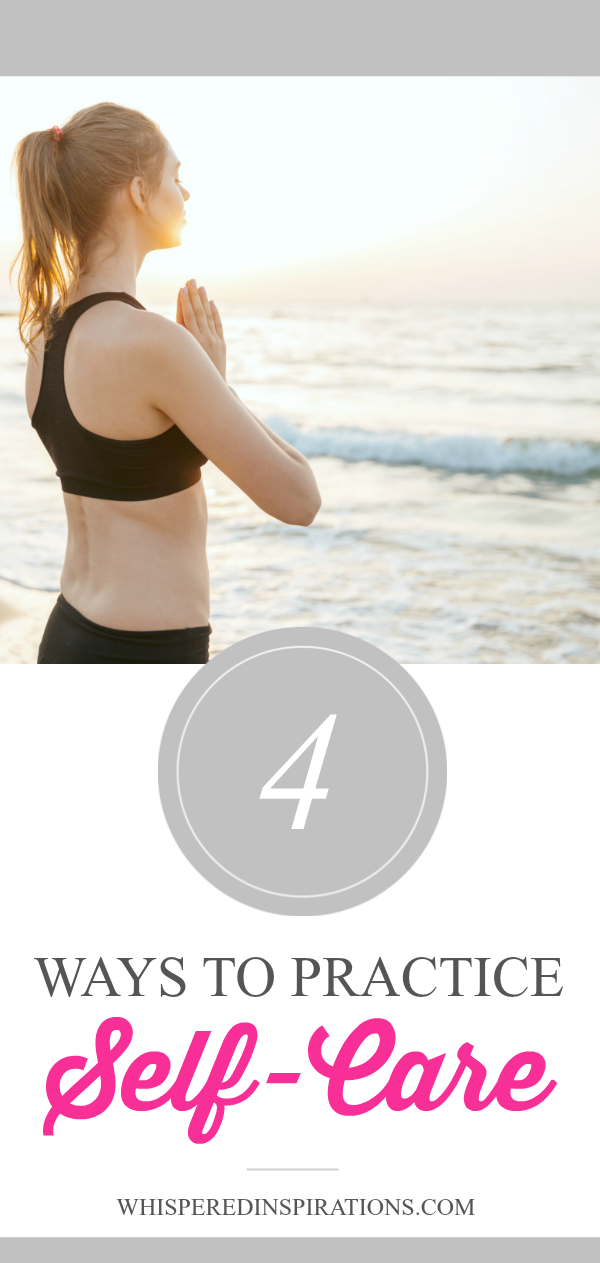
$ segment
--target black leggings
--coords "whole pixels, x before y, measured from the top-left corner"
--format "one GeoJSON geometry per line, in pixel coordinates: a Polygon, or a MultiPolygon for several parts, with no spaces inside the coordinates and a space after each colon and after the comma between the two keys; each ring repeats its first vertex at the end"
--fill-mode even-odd
{"type": "Polygon", "coordinates": [[[211,626],[144,632],[113,629],[90,621],[69,604],[61,594],[58,598],[44,631],[37,660],[38,664],[143,663],[187,663],[204,664],[208,662],[211,626]]]}

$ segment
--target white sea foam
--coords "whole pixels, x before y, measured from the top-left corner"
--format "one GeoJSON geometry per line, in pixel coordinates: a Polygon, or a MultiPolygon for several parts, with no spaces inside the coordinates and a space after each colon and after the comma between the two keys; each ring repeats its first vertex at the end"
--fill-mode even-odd
{"type": "Polygon", "coordinates": [[[348,428],[306,429],[295,426],[282,417],[273,417],[267,422],[273,430],[308,458],[333,457],[349,462],[370,461],[392,466],[417,465],[456,472],[482,472],[494,475],[509,473],[542,474],[565,478],[579,478],[600,473],[600,444],[564,440],[520,439],[501,439],[482,435],[420,435],[407,432],[377,433],[348,428]]]}

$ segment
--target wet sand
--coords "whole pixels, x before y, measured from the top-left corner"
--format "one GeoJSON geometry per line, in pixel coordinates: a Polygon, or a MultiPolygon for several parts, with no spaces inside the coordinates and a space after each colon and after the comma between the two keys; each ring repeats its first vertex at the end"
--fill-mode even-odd
{"type": "Polygon", "coordinates": [[[24,588],[0,579],[0,664],[36,664],[38,647],[46,621],[57,598],[57,593],[24,588]]]}

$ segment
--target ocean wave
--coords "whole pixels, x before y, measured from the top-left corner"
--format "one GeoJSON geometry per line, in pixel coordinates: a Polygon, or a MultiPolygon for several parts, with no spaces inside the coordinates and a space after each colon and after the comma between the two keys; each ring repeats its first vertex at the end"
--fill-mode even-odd
{"type": "Polygon", "coordinates": [[[333,457],[349,462],[371,461],[391,466],[416,465],[456,472],[480,472],[496,475],[508,473],[543,474],[564,478],[581,478],[600,473],[600,444],[579,441],[531,439],[501,439],[479,435],[420,435],[407,432],[373,433],[351,428],[305,429],[294,426],[283,417],[271,417],[267,422],[274,431],[308,458],[333,457]]]}

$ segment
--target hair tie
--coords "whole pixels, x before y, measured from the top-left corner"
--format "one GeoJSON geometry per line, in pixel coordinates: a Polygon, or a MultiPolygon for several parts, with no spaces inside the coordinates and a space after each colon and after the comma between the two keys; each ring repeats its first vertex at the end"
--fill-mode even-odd
{"type": "Polygon", "coordinates": [[[55,125],[55,126],[49,129],[53,134],[54,140],[57,145],[63,135],[63,130],[59,127],[55,125]]]}

